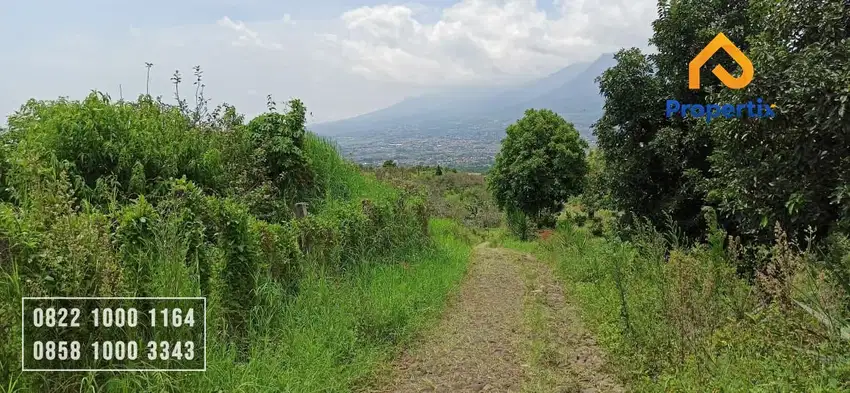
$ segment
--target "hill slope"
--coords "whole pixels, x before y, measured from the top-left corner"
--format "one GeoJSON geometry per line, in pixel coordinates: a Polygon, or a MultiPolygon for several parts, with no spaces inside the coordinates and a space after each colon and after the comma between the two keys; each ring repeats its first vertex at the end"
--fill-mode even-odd
{"type": "Polygon", "coordinates": [[[603,71],[615,64],[613,54],[605,54],[593,62],[572,64],[550,75],[518,86],[502,87],[471,87],[457,88],[407,99],[390,107],[344,120],[310,125],[311,130],[319,134],[334,137],[344,152],[359,163],[373,164],[392,159],[408,164],[471,166],[475,167],[488,165],[497,150],[506,127],[521,117],[526,109],[551,109],[575,124],[582,136],[593,142],[590,126],[601,116],[603,100],[594,81],[603,71]]]}
{"type": "MultiPolygon", "coordinates": [[[[490,124],[516,120],[527,108],[548,108],[562,114],[586,113],[595,116],[601,113],[602,100],[594,81],[597,76],[614,64],[613,56],[607,53],[592,63],[577,63],[566,67],[546,77],[517,86],[507,87],[463,87],[411,98],[386,108],[351,118],[332,122],[313,124],[310,129],[320,134],[332,136],[352,135],[389,131],[417,131],[426,133],[444,128],[450,128],[465,125],[473,129],[490,124]]],[[[588,121],[582,121],[581,126],[589,126],[588,121]]]]}

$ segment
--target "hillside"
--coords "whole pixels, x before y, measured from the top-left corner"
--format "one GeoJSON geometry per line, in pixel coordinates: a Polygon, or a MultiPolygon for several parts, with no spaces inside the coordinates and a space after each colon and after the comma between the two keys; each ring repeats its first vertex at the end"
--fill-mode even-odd
{"type": "Polygon", "coordinates": [[[593,62],[572,64],[550,75],[518,86],[461,88],[410,98],[386,108],[348,119],[311,125],[310,129],[318,134],[332,137],[339,143],[343,153],[360,163],[375,164],[390,159],[406,164],[465,166],[488,165],[495,154],[506,127],[518,119],[527,108],[552,109],[574,123],[584,138],[593,141],[590,126],[601,116],[602,100],[594,79],[615,63],[612,54],[604,54],[593,62]],[[457,150],[457,146],[463,146],[463,150],[457,150]]]}
{"type": "Polygon", "coordinates": [[[392,186],[342,159],[333,144],[304,130],[306,109],[298,99],[290,101],[285,112],[270,111],[248,121],[232,107],[222,106],[205,116],[142,96],[136,101],[112,100],[104,94],[92,93],[84,100],[30,101],[10,119],[8,131],[0,134],[0,384],[5,392],[243,391],[244,386],[261,386],[272,391],[305,391],[312,383],[315,390],[349,391],[410,338],[420,325],[437,316],[447,295],[463,276],[473,236],[454,221],[429,219],[424,193],[392,186]],[[147,318],[153,297],[204,297],[192,324],[178,332],[147,318]],[[90,311],[119,309],[140,317],[136,322],[104,322],[99,330],[91,327],[90,311]],[[57,309],[80,311],[80,328],[55,332],[50,312],[57,309]],[[70,369],[143,369],[188,369],[206,372],[82,373],[70,369]],[[24,311],[22,297],[103,297],[84,301],[48,300],[24,311]],[[41,374],[27,371],[34,369],[64,369],[62,373],[41,374]],[[47,322],[36,322],[37,311],[47,309],[47,322]],[[151,343],[165,350],[151,359],[151,343]],[[87,343],[105,343],[102,351],[87,343]],[[297,207],[306,201],[307,212],[297,207]]]}

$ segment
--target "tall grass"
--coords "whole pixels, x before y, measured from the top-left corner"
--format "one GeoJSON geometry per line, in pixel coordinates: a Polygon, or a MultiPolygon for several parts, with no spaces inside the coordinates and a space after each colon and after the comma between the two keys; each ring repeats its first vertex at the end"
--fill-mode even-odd
{"type": "Polygon", "coordinates": [[[31,101],[10,118],[10,131],[0,136],[0,199],[0,356],[0,386],[9,391],[347,391],[440,307],[447,291],[462,275],[470,240],[460,227],[444,220],[429,224],[423,195],[386,185],[341,157],[332,143],[305,131],[305,107],[297,100],[290,101],[285,112],[271,111],[245,123],[231,106],[207,120],[144,96],[137,102],[112,102],[106,95],[94,94],[82,101],[31,101]],[[204,374],[141,373],[133,374],[87,373],[36,374],[20,372],[20,300],[22,296],[200,296],[208,297],[209,371],[204,374]],[[292,209],[295,202],[309,202],[309,215],[296,219],[292,209]]]}
{"type": "Polygon", "coordinates": [[[324,191],[317,200],[317,204],[343,200],[353,200],[361,198],[380,198],[395,194],[399,191],[385,183],[380,182],[375,178],[374,174],[361,172],[355,164],[344,159],[341,155],[337,145],[333,142],[316,134],[308,133],[305,139],[304,151],[306,155],[310,157],[312,167],[317,174],[316,181],[318,187],[324,191]]]}
{"type": "Polygon", "coordinates": [[[101,383],[102,391],[135,391],[133,387],[143,387],[144,391],[221,392],[349,392],[369,385],[380,366],[394,357],[401,345],[409,341],[420,328],[439,315],[448,295],[458,284],[465,272],[471,247],[464,228],[449,220],[433,220],[430,224],[433,242],[427,247],[400,249],[378,260],[365,260],[354,270],[343,276],[312,270],[302,279],[300,291],[296,297],[288,298],[272,284],[260,290],[266,308],[254,316],[253,325],[265,325],[264,333],[252,340],[250,361],[242,364],[236,362],[236,355],[215,341],[209,349],[208,371],[204,373],[127,375],[120,375],[101,383]]]}
{"type": "Polygon", "coordinates": [[[850,340],[843,338],[834,326],[847,324],[846,306],[848,299],[825,271],[802,269],[792,272],[787,258],[815,258],[804,250],[795,249],[780,237],[767,254],[772,263],[784,267],[786,287],[764,278],[751,282],[736,275],[735,266],[740,262],[734,239],[728,239],[720,229],[710,227],[708,243],[690,246],[682,243],[673,229],[664,235],[647,226],[639,229],[631,241],[593,235],[591,227],[562,224],[554,236],[538,244],[505,242],[509,246],[533,249],[543,257],[553,261],[571,296],[580,306],[583,319],[597,336],[600,344],[610,353],[621,377],[637,391],[702,391],[824,392],[850,389],[850,340]],[[778,292],[786,290],[791,301],[783,301],[778,292]]]}

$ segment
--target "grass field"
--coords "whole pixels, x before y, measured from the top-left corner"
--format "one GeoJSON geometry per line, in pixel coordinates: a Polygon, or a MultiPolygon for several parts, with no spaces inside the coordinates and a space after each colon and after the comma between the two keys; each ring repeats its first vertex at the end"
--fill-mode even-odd
{"type": "MultiPolygon", "coordinates": [[[[494,243],[535,254],[551,263],[565,286],[567,294],[580,308],[582,319],[611,357],[620,378],[635,391],[657,392],[675,391],[842,392],[850,375],[850,357],[846,339],[818,317],[827,315],[809,312],[802,306],[764,303],[757,300],[764,283],[752,284],[736,276],[725,251],[709,245],[698,245],[693,248],[673,246],[666,261],[664,235],[651,232],[629,242],[593,235],[589,228],[565,223],[549,239],[524,242],[492,235],[494,243]]],[[[839,298],[829,298],[835,289],[821,277],[800,271],[790,292],[814,309],[840,316],[842,306],[839,298]]],[[[774,247],[774,256],[783,254],[774,247]]]]}

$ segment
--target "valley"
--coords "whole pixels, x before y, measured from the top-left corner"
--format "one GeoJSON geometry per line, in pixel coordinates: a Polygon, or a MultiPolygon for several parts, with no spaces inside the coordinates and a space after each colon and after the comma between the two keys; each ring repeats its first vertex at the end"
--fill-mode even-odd
{"type": "Polygon", "coordinates": [[[595,140],[591,130],[592,125],[602,114],[603,99],[594,80],[615,63],[612,54],[604,54],[591,63],[574,63],[553,74],[517,86],[495,87],[460,87],[406,99],[389,107],[344,120],[309,125],[310,130],[335,141],[345,157],[360,164],[369,165],[380,164],[386,160],[393,160],[403,165],[438,165],[469,169],[485,168],[490,166],[504,136],[506,127],[522,117],[526,109],[551,109],[575,125],[583,138],[593,145],[595,140]]]}

